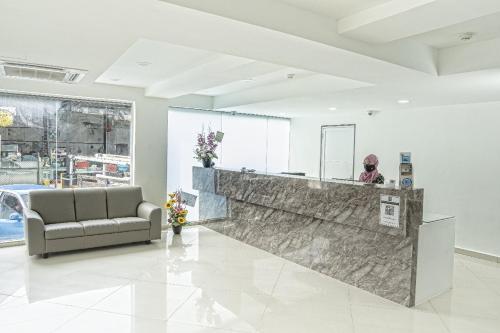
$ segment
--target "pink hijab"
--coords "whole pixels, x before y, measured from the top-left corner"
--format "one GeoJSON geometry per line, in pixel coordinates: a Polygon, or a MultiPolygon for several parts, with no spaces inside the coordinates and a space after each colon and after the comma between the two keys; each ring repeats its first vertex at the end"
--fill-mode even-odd
{"type": "Polygon", "coordinates": [[[360,174],[359,181],[367,183],[372,183],[379,175],[379,173],[377,169],[379,162],[377,156],[373,154],[370,154],[364,159],[363,164],[366,165],[374,165],[375,167],[374,171],[369,172],[365,171],[360,174]]]}

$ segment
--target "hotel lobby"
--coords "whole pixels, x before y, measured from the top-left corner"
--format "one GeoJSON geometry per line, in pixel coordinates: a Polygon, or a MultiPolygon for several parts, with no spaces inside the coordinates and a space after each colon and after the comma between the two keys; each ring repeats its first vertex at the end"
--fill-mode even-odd
{"type": "Polygon", "coordinates": [[[48,1],[3,0],[0,58],[0,332],[215,333],[261,332],[422,333],[500,332],[500,219],[496,209],[500,198],[495,167],[499,165],[500,121],[500,2],[493,0],[253,0],[207,0],[48,1]]]}

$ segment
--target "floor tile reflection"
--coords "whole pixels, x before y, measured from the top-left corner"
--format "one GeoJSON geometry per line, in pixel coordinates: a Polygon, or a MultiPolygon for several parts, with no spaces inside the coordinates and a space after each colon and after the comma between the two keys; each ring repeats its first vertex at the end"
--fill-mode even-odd
{"type": "Polygon", "coordinates": [[[149,245],[139,244],[57,254],[45,260],[25,256],[25,247],[0,248],[0,319],[2,333],[33,332],[149,332],[201,333],[248,332],[298,332],[387,333],[424,332],[428,333],[499,332],[500,322],[500,265],[459,255],[455,256],[454,289],[413,309],[408,309],[376,296],[199,226],[184,229],[180,237],[165,232],[162,240],[149,245]]]}

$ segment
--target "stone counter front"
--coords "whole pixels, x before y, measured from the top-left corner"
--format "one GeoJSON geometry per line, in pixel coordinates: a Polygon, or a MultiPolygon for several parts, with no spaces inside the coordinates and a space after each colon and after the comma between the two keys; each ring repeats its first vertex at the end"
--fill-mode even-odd
{"type": "Polygon", "coordinates": [[[423,200],[423,190],[408,191],[334,182],[325,182],[307,178],[248,173],[219,169],[208,169],[193,167],[193,188],[200,191],[200,216],[210,220],[204,225],[214,230],[352,285],[407,306],[413,306],[415,301],[416,261],[419,226],[422,222],[423,200]],[[380,194],[399,196],[401,200],[401,208],[399,228],[380,225],[380,194]]]}

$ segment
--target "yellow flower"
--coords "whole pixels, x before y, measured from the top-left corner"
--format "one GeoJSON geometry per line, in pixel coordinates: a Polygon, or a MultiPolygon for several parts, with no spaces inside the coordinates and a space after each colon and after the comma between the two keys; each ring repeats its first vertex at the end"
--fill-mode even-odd
{"type": "Polygon", "coordinates": [[[172,204],[169,200],[169,202],[168,202],[163,206],[167,209],[168,209],[172,208],[172,204]]]}
{"type": "Polygon", "coordinates": [[[183,217],[180,217],[178,220],[178,221],[180,224],[184,224],[186,221],[187,220],[183,217]]]}
{"type": "Polygon", "coordinates": [[[175,193],[172,193],[168,194],[168,195],[172,200],[175,196],[175,193]]]}
{"type": "Polygon", "coordinates": [[[175,203],[178,202],[174,199],[171,199],[170,201],[171,203],[175,203]]]}
{"type": "Polygon", "coordinates": [[[183,215],[187,215],[188,214],[188,210],[184,210],[181,212],[183,215]]]}

